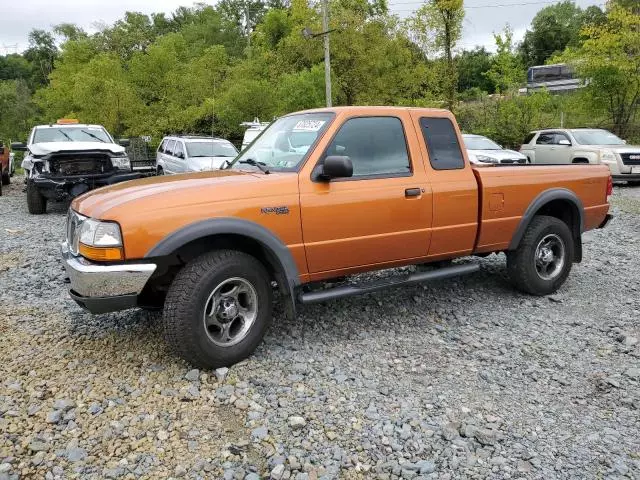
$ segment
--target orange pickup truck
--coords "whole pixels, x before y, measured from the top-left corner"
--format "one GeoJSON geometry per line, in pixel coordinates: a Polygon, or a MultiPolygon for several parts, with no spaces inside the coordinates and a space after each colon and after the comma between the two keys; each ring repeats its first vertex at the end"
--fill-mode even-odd
{"type": "Polygon", "coordinates": [[[305,111],[278,118],[236,158],[226,163],[222,170],[130,181],[96,190],[74,199],[68,215],[66,240],[61,249],[71,286],[70,294],[77,303],[95,314],[134,307],[163,309],[165,336],[175,351],[192,364],[206,368],[230,365],[248,356],[260,342],[271,319],[274,296],[284,303],[286,313],[293,314],[299,305],[474,272],[480,268],[473,262],[451,264],[442,260],[505,251],[508,271],[516,288],[537,296],[555,292],[568,277],[573,262],[582,261],[582,232],[606,225],[612,184],[608,167],[599,165],[471,167],[453,114],[444,110],[384,107],[344,107],[305,111]],[[416,268],[374,283],[358,283],[348,275],[393,267],[430,264],[433,268],[416,268]]]}

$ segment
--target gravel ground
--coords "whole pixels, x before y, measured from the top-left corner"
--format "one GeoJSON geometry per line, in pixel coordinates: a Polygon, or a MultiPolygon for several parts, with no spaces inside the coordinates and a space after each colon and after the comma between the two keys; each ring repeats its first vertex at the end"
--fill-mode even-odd
{"type": "Polygon", "coordinates": [[[137,310],[95,317],[83,312],[67,296],[57,247],[63,236],[66,205],[55,206],[47,216],[30,216],[17,178],[0,203],[0,478],[213,478],[236,479],[281,478],[303,479],[480,478],[640,478],[640,200],[637,189],[616,187],[616,217],[607,229],[585,234],[585,261],[574,268],[567,283],[557,295],[538,299],[513,291],[508,284],[502,255],[479,260],[483,270],[472,276],[431,285],[406,288],[304,308],[297,322],[277,321],[253,357],[227,371],[197,372],[167,352],[156,318],[137,310]]]}

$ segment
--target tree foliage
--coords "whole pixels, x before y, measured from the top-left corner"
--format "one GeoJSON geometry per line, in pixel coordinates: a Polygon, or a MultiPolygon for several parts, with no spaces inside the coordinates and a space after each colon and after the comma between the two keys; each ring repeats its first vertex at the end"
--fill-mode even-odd
{"type": "Polygon", "coordinates": [[[556,4],[545,7],[538,12],[532,22],[531,29],[526,32],[519,49],[524,62],[526,66],[543,65],[547,59],[558,53],[562,52],[568,46],[575,46],[579,44],[581,29],[587,24],[603,23],[604,15],[600,8],[593,6],[583,10],[570,0],[565,0],[556,4]]]}
{"type": "Polygon", "coordinates": [[[617,135],[624,136],[631,122],[636,118],[640,102],[640,15],[630,9],[613,2],[607,12],[606,23],[599,25],[588,25],[581,31],[585,39],[578,48],[568,49],[560,59],[564,60],[574,65],[582,78],[588,79],[588,84],[583,93],[586,101],[606,111],[617,135]]]}
{"type": "MultiPolygon", "coordinates": [[[[243,131],[239,123],[258,117],[265,121],[289,111],[324,106],[323,37],[307,39],[301,33],[304,27],[318,33],[322,28],[320,4],[301,0],[223,0],[214,6],[203,4],[179,8],[171,14],[129,12],[111,25],[102,25],[92,34],[70,23],[54,26],[51,31],[33,30],[28,50],[19,55],[0,56],[0,140],[25,135],[32,124],[72,115],[81,121],[100,123],[117,135],[150,135],[157,139],[168,133],[211,133],[238,140],[243,131]]],[[[512,32],[508,29],[495,36],[497,51],[491,54],[482,48],[457,52],[463,17],[462,0],[429,0],[405,21],[389,13],[386,0],[330,0],[332,100],[335,105],[368,104],[454,107],[469,131],[488,133],[507,145],[518,141],[525,130],[557,124],[560,110],[572,121],[615,123],[618,132],[627,131],[637,112],[638,53],[637,49],[638,15],[633,1],[611,0],[606,15],[596,6],[583,10],[566,1],[540,10],[521,47],[514,45],[512,32]],[[546,61],[569,61],[590,84],[583,92],[561,99],[541,93],[530,97],[517,97],[517,87],[523,85],[526,63],[546,61]],[[530,57],[530,53],[544,52],[543,57],[530,57]],[[564,52],[562,56],[548,57],[555,51],[564,52]]]]}

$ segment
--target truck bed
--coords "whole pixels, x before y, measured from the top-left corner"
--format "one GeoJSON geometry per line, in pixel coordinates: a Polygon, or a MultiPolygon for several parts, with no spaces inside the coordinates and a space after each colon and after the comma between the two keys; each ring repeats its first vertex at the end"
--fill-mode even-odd
{"type": "MultiPolygon", "coordinates": [[[[536,199],[552,188],[567,190],[566,194],[575,196],[582,205],[584,212],[582,231],[597,227],[604,219],[609,207],[605,193],[610,172],[607,166],[599,165],[574,164],[572,165],[559,165],[539,166],[535,165],[494,167],[474,167],[473,172],[479,185],[479,227],[475,252],[479,253],[504,250],[508,248],[522,220],[529,214],[535,213],[536,199]]],[[[567,215],[572,213],[567,208],[567,215]]]]}

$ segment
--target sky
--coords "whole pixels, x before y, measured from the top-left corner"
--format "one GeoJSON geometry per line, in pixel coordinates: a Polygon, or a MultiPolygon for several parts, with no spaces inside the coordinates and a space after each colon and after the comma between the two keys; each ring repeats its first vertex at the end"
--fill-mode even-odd
{"type": "MultiPolygon", "coordinates": [[[[95,26],[100,23],[109,24],[122,17],[127,10],[146,13],[159,12],[170,13],[182,5],[189,6],[193,5],[187,0],[34,0],[20,0],[14,3],[9,0],[3,0],[1,19],[0,38],[0,54],[20,52],[28,47],[27,35],[32,28],[49,29],[54,25],[61,23],[74,23],[89,31],[95,31],[95,26]]],[[[516,42],[521,40],[537,11],[555,2],[550,0],[465,0],[465,14],[462,39],[458,47],[468,49],[479,45],[494,51],[493,32],[501,32],[507,23],[513,28],[516,42]]],[[[421,5],[421,0],[388,0],[390,11],[404,18],[421,5]]],[[[575,0],[576,4],[583,8],[592,5],[603,5],[604,0],[575,0]]]]}

